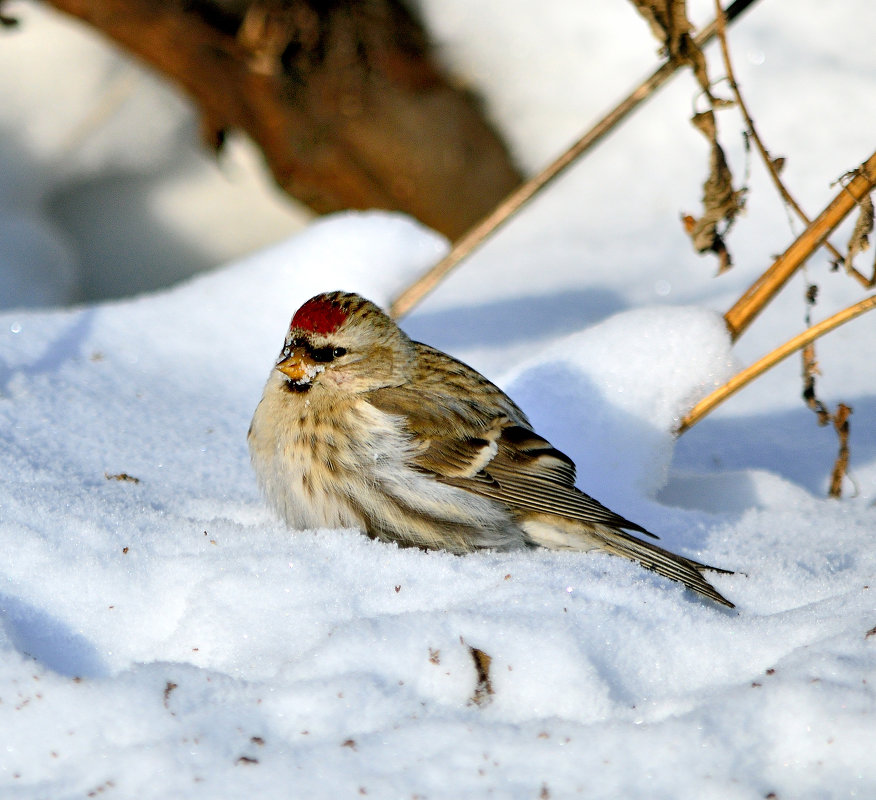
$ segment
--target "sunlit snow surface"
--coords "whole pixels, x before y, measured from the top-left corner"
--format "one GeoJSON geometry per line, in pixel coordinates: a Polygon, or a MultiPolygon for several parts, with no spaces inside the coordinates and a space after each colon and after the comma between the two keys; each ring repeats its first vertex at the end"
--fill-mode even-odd
{"type": "MultiPolygon", "coordinates": [[[[684,410],[740,366],[801,328],[803,282],[795,283],[732,351],[719,316],[790,237],[781,210],[741,221],[734,271],[716,281],[673,227],[680,206],[695,206],[704,151],[679,121],[692,86],[679,84],[672,108],[647,110],[480,253],[402,324],[411,334],[467,360],[509,391],[543,434],[578,462],[580,487],[660,535],[665,547],[736,572],[712,578],[738,609],[724,610],[629,562],[603,555],[535,552],[458,557],[374,543],[355,531],[290,532],[263,507],[248,462],[246,429],[295,307],[319,290],[356,290],[382,303],[447,250],[444,240],[401,216],[351,213],[320,221],[296,237],[166,292],[68,310],[6,311],[0,322],[0,798],[460,797],[813,798],[876,796],[876,633],[876,507],[876,372],[872,368],[873,321],[865,318],[819,345],[824,400],[852,403],[852,481],[842,501],[822,500],[837,441],[799,401],[798,364],[789,362],[676,442],[670,434],[684,410]],[[474,704],[478,677],[470,647],[490,655],[491,695],[474,704]],[[624,172],[629,152],[652,160],[652,176],[624,172]],[[665,148],[655,159],[648,135],[657,130],[665,148]]],[[[755,5],[738,52],[783,63],[797,57],[791,41],[814,51],[807,75],[821,74],[817,103],[831,103],[876,78],[873,56],[847,45],[853,32],[811,2],[785,27],[788,5],[755,5]]],[[[868,156],[873,141],[864,103],[846,101],[858,127],[821,114],[791,142],[780,120],[800,113],[799,102],[764,107],[814,210],[825,204],[835,174],[868,156]]],[[[855,285],[812,262],[825,314],[861,296],[855,285]]],[[[763,181],[751,197],[770,197],[763,181]]]]}
{"type": "Polygon", "coordinates": [[[690,795],[724,797],[779,790],[800,797],[810,785],[852,788],[873,785],[872,727],[873,604],[872,507],[823,501],[768,472],[688,477],[687,491],[719,496],[726,507],[710,512],[654,502],[655,476],[666,476],[677,410],[728,373],[728,346],[712,312],[671,308],[630,311],[556,343],[516,370],[509,386],[538,426],[579,461],[581,485],[664,536],[667,545],[740,573],[714,579],[740,610],[728,613],[627,562],[605,556],[538,552],[464,557],[397,549],[346,530],[291,533],[271,518],[258,498],[244,445],[248,421],[292,310],[321,284],[362,291],[384,303],[393,289],[444,251],[440,238],[399,217],[350,215],[320,222],[288,244],[162,295],[65,312],[0,317],[2,448],[2,648],[0,784],[21,797],[67,797],[106,787],[125,797],[234,797],[253,790],[272,796],[443,796],[487,793],[620,795],[676,796],[680,772],[690,795]],[[493,696],[484,708],[471,703],[477,679],[469,645],[490,654],[493,696]]]}

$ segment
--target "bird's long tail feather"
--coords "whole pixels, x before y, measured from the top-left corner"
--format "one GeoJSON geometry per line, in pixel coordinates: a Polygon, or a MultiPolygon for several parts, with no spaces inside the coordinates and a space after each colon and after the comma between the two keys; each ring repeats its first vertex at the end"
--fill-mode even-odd
{"type": "Polygon", "coordinates": [[[555,524],[535,524],[531,521],[522,523],[530,543],[550,549],[586,551],[596,549],[636,561],[645,567],[665,577],[676,581],[703,596],[731,608],[735,605],[721,595],[703,576],[704,571],[728,574],[733,573],[670,552],[656,545],[633,536],[621,529],[602,524],[588,525],[570,525],[566,520],[562,528],[555,524]]]}
{"type": "Polygon", "coordinates": [[[721,595],[704,577],[702,572],[706,570],[730,575],[730,571],[717,568],[677,555],[649,542],[641,540],[623,531],[615,530],[600,526],[597,536],[600,541],[600,548],[612,554],[619,555],[637,561],[645,567],[663,576],[679,582],[690,589],[723,605],[733,608],[734,604],[721,595]]]}

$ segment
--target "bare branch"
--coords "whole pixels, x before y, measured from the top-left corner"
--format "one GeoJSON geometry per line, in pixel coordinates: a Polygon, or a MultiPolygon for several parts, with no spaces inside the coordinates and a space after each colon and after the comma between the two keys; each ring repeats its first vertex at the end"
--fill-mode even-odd
{"type": "MultiPolygon", "coordinates": [[[[453,247],[447,255],[400,293],[390,306],[390,314],[396,318],[402,317],[434,290],[447,275],[534,196],[548,185],[580,157],[600,141],[642,103],[667,82],[680,66],[671,60],[667,60],[558,158],[507,196],[498,206],[455,242],[453,247]]],[[[756,0],[736,0],[727,8],[726,17],[728,22],[742,14],[756,0]]],[[[700,50],[714,38],[717,24],[713,21],[693,39],[700,50]]]]}
{"type": "MultiPolygon", "coordinates": [[[[716,33],[720,46],[727,79],[737,105],[744,119],[748,134],[758,151],[777,190],[785,202],[807,226],[811,224],[811,220],[786,187],[780,174],[786,160],[781,157],[773,158],[766,148],[758,133],[752,117],[742,95],[732,66],[726,34],[725,16],[719,0],[715,0],[716,14],[716,33]]],[[[869,287],[871,285],[863,275],[853,268],[838,250],[825,240],[824,245],[834,258],[834,263],[845,263],[847,271],[851,274],[857,273],[856,277],[869,287]]]]}
{"type": "Polygon", "coordinates": [[[725,315],[725,321],[733,340],[737,339],[798,269],[824,241],[831,232],[857,204],[861,199],[870,193],[876,183],[876,152],[854,172],[853,177],[822,212],[771,266],[749,288],[725,315]]]}
{"type": "Polygon", "coordinates": [[[698,402],[681,421],[676,431],[677,436],[684,432],[700,421],[722,402],[730,397],[756,378],[786,358],[832,330],[876,307],[876,294],[866,298],[802,332],[740,372],[729,381],[698,402]]]}
{"type": "Polygon", "coordinates": [[[842,482],[848,471],[849,453],[849,423],[848,419],[852,412],[852,408],[840,402],[835,413],[831,418],[840,441],[839,452],[833,469],[829,491],[829,496],[835,498],[841,497],[842,491],[842,482]]]}

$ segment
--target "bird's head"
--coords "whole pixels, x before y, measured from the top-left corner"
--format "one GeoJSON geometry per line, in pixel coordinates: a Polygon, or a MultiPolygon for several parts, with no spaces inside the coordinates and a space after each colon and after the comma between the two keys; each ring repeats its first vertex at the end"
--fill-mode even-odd
{"type": "Polygon", "coordinates": [[[305,302],[294,314],[275,368],[282,375],[283,387],[291,392],[306,392],[317,386],[330,390],[358,393],[402,383],[409,377],[414,351],[412,343],[396,324],[373,303],[356,294],[337,291],[318,295],[305,302]]]}

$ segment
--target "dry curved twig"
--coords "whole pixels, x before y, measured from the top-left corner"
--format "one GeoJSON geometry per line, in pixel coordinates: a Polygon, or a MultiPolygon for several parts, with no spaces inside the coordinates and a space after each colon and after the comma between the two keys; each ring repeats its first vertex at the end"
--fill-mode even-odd
{"type": "MultiPolygon", "coordinates": [[[[600,120],[565,152],[535,176],[526,181],[508,195],[496,208],[456,241],[449,253],[399,294],[390,306],[390,313],[395,319],[404,316],[427,295],[463,260],[535,195],[543,189],[581,156],[597,143],[658,89],[676,72],[680,64],[668,58],[664,63],[600,120]]],[[[725,15],[728,22],[737,18],[757,0],[735,0],[726,10],[725,15]]],[[[696,46],[701,49],[715,37],[717,29],[717,21],[712,21],[694,39],[696,46]]]]}
{"type": "Polygon", "coordinates": [[[853,179],[841,189],[833,200],[787,249],[746,291],[724,316],[727,326],[734,341],[742,334],[774,296],[822,243],[829,234],[862,199],[871,192],[876,182],[876,151],[854,173],[853,179]]]}
{"type": "MultiPolygon", "coordinates": [[[[754,144],[776,188],[786,205],[791,208],[805,225],[811,225],[811,220],[790,192],[781,177],[780,172],[784,159],[772,157],[765,147],[739,88],[733,67],[726,36],[726,28],[723,11],[719,0],[715,0],[716,12],[716,35],[719,42],[727,80],[736,103],[744,120],[749,138],[754,144]]],[[[833,257],[836,264],[845,264],[846,271],[867,288],[874,286],[873,282],[848,263],[848,259],[835,248],[829,241],[825,240],[823,244],[833,257]]]]}
{"type": "Polygon", "coordinates": [[[716,407],[762,374],[794,353],[829,332],[876,307],[876,295],[872,295],[812,326],[783,344],[740,372],[729,381],[698,402],[680,422],[675,435],[680,435],[701,420],[716,407]]]}

